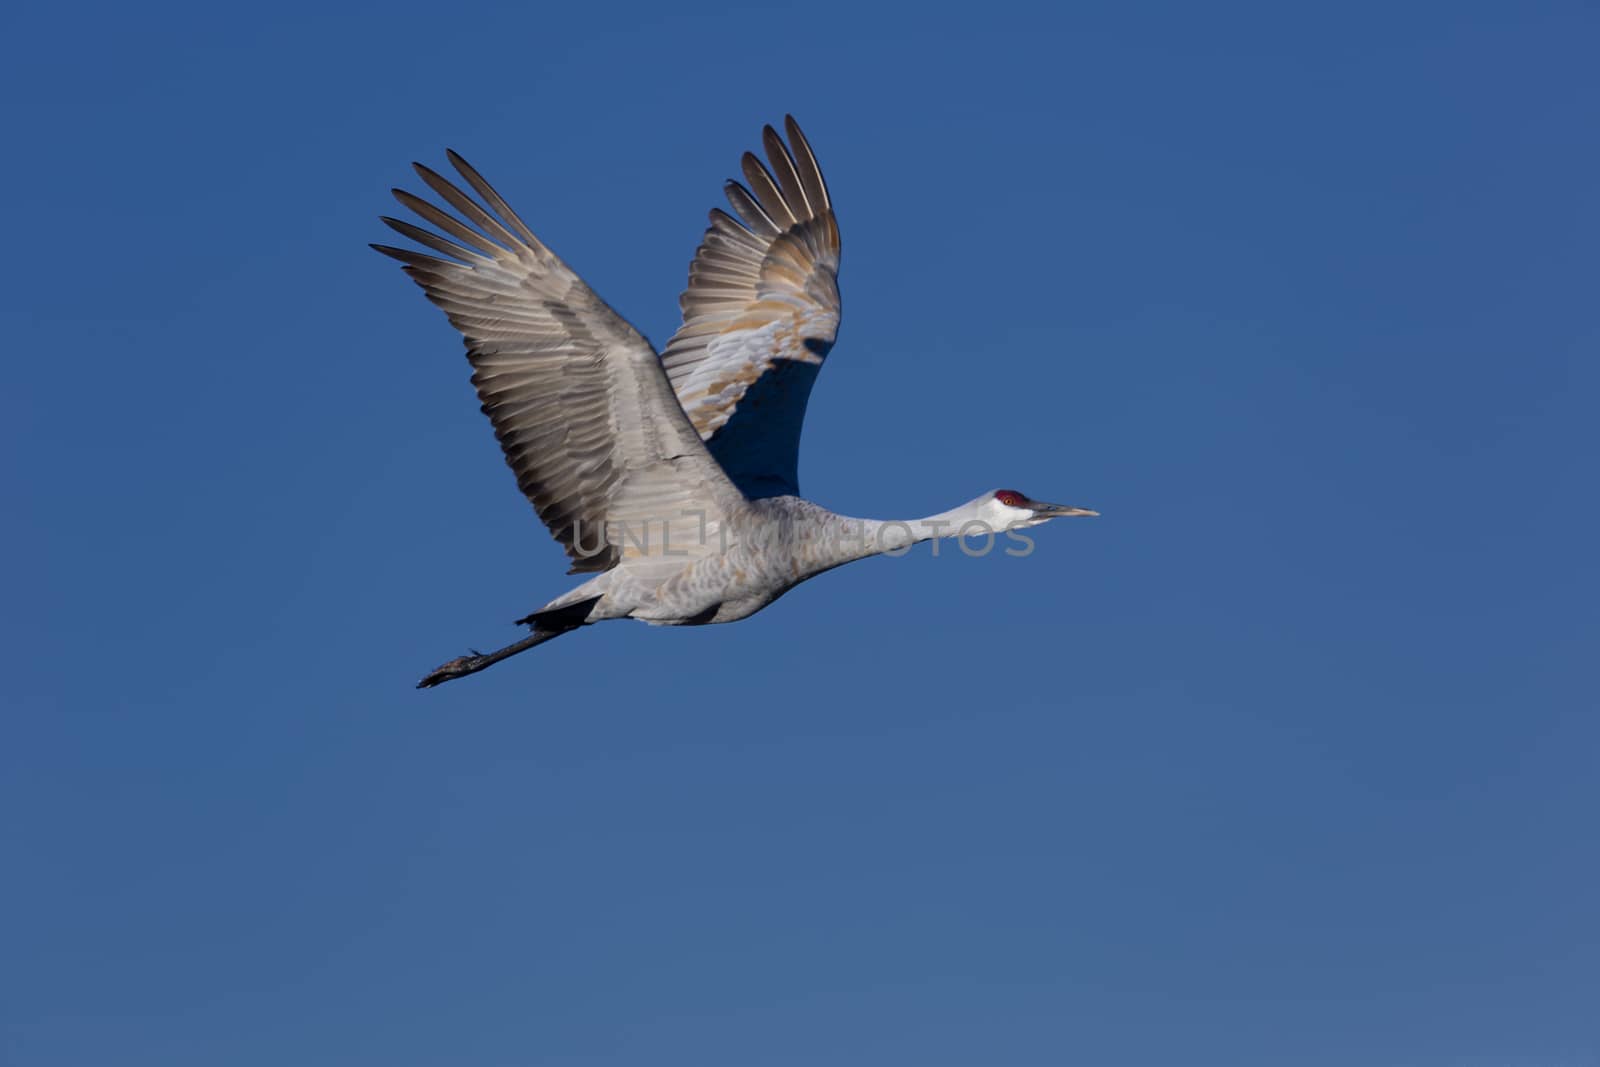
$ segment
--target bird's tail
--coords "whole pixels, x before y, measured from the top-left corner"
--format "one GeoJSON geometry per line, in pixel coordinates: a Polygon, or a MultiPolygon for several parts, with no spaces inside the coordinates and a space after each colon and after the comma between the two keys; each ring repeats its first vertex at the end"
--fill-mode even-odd
{"type": "Polygon", "coordinates": [[[475,652],[451,660],[437,667],[417,683],[417,688],[430,688],[482,670],[504,659],[537,646],[583,625],[600,597],[597,597],[550,611],[536,612],[518,621],[518,625],[531,625],[534,631],[523,639],[491,653],[486,654],[475,652]]]}

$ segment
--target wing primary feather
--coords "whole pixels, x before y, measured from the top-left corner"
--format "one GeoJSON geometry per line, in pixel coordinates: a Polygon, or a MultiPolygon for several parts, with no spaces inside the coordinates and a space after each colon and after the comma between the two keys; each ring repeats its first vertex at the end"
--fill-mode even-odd
{"type": "Polygon", "coordinates": [[[800,180],[805,188],[807,198],[814,216],[832,209],[831,200],[819,165],[811,148],[800,127],[791,114],[785,117],[786,130],[800,180]]]}
{"type": "Polygon", "coordinates": [[[370,243],[369,246],[380,253],[408,265],[408,268],[417,267],[432,269],[459,267],[458,264],[409,249],[395,247],[377,243],[370,243]]]}
{"type": "Polygon", "coordinates": [[[543,244],[503,198],[496,191],[472,166],[453,150],[447,149],[447,156],[455,168],[472,186],[498,216],[517,230],[522,239],[531,247],[543,251],[547,250],[543,244]]]}
{"type": "Polygon", "coordinates": [[[731,180],[724,184],[725,193],[731,205],[750,229],[769,237],[774,237],[782,233],[783,229],[763,210],[760,204],[748,190],[737,182],[731,180]]]}
{"type": "Polygon", "coordinates": [[[503,225],[451,182],[423,164],[413,163],[414,169],[433,190],[446,200],[491,239],[509,248],[513,248],[521,243],[503,225]]]}
{"type": "Polygon", "coordinates": [[[398,233],[447,255],[455,257],[466,263],[488,263],[492,261],[464,247],[408,222],[387,216],[380,216],[380,220],[398,233]]]}
{"type": "Polygon", "coordinates": [[[487,256],[494,259],[506,252],[484,235],[474,230],[427,201],[402,189],[393,189],[392,193],[396,200],[423,219],[487,256]]]}
{"type": "Polygon", "coordinates": [[[777,224],[780,232],[793,225],[796,220],[785,201],[773,178],[764,165],[753,153],[746,152],[741,159],[741,168],[748,184],[749,190],[759,202],[765,214],[777,224]]]}
{"type": "Polygon", "coordinates": [[[770,124],[763,128],[763,142],[770,164],[770,169],[781,189],[786,203],[797,220],[812,217],[813,213],[795,168],[795,163],[781,137],[770,124]]]}

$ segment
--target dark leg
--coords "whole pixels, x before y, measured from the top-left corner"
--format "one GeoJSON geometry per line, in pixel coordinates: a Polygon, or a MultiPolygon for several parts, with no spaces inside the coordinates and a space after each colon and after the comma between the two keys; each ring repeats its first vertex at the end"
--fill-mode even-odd
{"type": "Polygon", "coordinates": [[[416,684],[418,688],[428,688],[478,672],[502,660],[543,643],[568,631],[564,630],[537,631],[520,641],[488,654],[477,653],[452,659],[436,668],[416,684]]]}
{"type": "Polygon", "coordinates": [[[439,666],[417,683],[417,688],[428,688],[478,672],[494,664],[583,625],[601,598],[597,596],[551,611],[537,612],[517,622],[535,627],[532,634],[520,641],[488,654],[474,652],[466,656],[458,657],[439,666]]]}

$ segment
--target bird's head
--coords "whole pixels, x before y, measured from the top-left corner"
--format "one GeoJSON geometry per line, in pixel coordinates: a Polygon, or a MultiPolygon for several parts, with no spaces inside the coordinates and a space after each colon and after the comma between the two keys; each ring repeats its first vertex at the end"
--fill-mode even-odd
{"type": "Polygon", "coordinates": [[[992,525],[997,529],[1005,529],[1035,526],[1055,518],[1077,516],[1098,516],[1098,512],[1083,508],[1046,503],[1031,499],[1018,491],[1009,489],[999,489],[990,494],[983,510],[995,516],[992,525]]]}

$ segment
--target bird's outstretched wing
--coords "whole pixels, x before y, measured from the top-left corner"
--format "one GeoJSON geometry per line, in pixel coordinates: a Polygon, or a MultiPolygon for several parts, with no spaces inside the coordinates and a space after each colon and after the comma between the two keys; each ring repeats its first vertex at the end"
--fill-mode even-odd
{"type": "Polygon", "coordinates": [[[677,537],[665,536],[676,556],[691,552],[740,496],[705,448],[673,394],[658,357],[647,341],[545,246],[477,172],[452,151],[449,161],[482,200],[482,204],[429,168],[416,163],[416,172],[460,217],[402,190],[393,191],[398,201],[448,237],[387,216],[386,225],[439,255],[381,245],[372,247],[397,260],[463,335],[478,395],[520,487],[573,562],[571,573],[605,571],[625,558],[660,553],[663,523],[677,537]]]}
{"type": "Polygon", "coordinates": [[[787,118],[788,146],[770,125],[762,136],[771,170],[750,152],[742,157],[745,184],[729,180],[724,189],[737,218],[717,209],[691,265],[688,287],[679,299],[685,320],[663,351],[662,361],[681,405],[729,477],[751,498],[798,493],[797,458],[802,421],[812,384],[836,337],[841,312],[837,278],[840,259],[839,231],[824,180],[811,149],[792,116],[787,118]]]}

